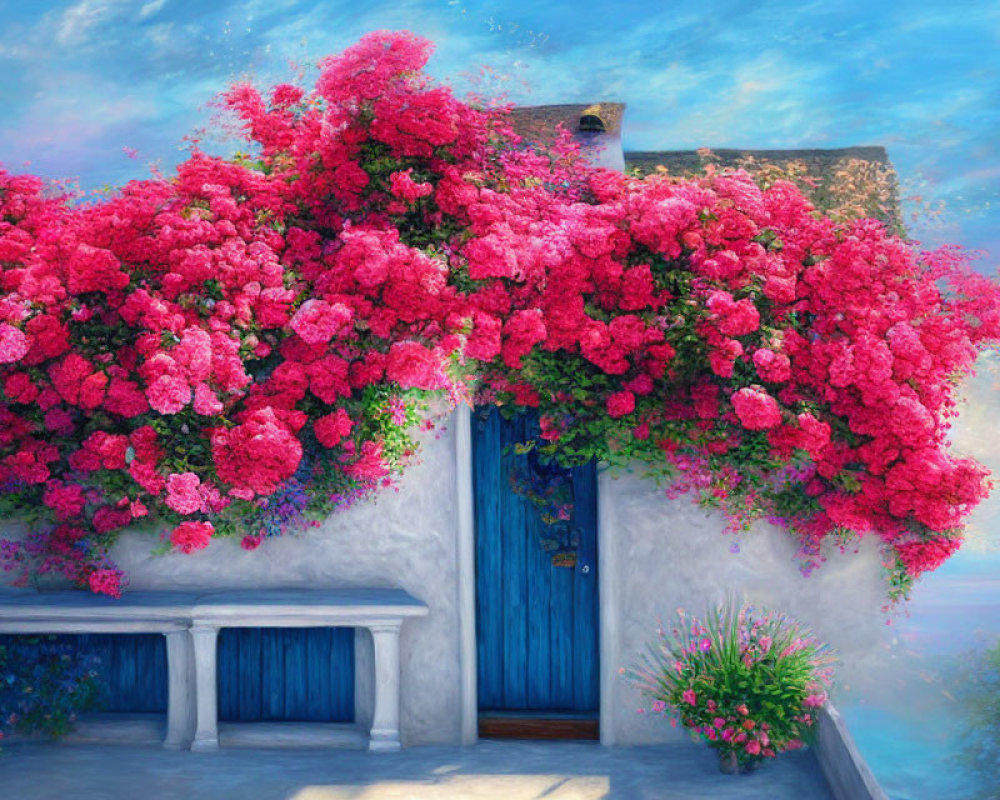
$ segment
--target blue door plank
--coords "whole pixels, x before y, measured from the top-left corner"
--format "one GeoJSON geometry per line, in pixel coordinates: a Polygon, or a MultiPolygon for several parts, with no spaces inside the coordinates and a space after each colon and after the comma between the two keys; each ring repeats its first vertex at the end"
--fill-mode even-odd
{"type": "Polygon", "coordinates": [[[575,677],[573,668],[574,602],[573,592],[574,584],[574,572],[572,568],[551,566],[552,600],[550,609],[551,647],[552,649],[550,710],[567,711],[573,710],[573,685],[575,677]]]}
{"type": "Polygon", "coordinates": [[[79,653],[96,655],[101,661],[97,669],[106,685],[104,709],[114,712],[157,713],[166,711],[166,654],[165,639],[161,634],[97,634],[74,637],[79,653]]]}
{"type": "MultiPolygon", "coordinates": [[[[506,709],[525,709],[527,701],[527,604],[525,577],[527,539],[526,530],[527,514],[533,510],[525,508],[523,499],[508,489],[501,496],[501,552],[503,583],[502,592],[504,647],[503,701],[506,709]]],[[[503,446],[512,448],[515,444],[525,441],[525,414],[512,419],[512,425],[504,426],[503,446]]],[[[507,473],[515,455],[511,452],[501,458],[507,473]]]]}
{"type": "Polygon", "coordinates": [[[307,660],[306,639],[308,631],[304,629],[293,628],[280,630],[284,641],[284,687],[285,691],[283,719],[302,721],[308,720],[307,695],[307,680],[309,665],[307,660]]]}
{"type": "MultiPolygon", "coordinates": [[[[258,628],[241,628],[232,630],[238,635],[238,661],[225,669],[233,671],[238,687],[237,695],[238,703],[234,716],[228,719],[246,721],[256,721],[262,719],[262,684],[260,679],[262,659],[262,631],[258,628]]],[[[220,660],[220,670],[224,669],[220,660]]]]}
{"type": "Polygon", "coordinates": [[[327,718],[331,721],[350,722],[355,721],[355,632],[353,628],[333,628],[327,630],[331,638],[331,646],[328,673],[330,677],[331,695],[331,711],[327,718]]]}
{"type": "Polygon", "coordinates": [[[596,712],[599,708],[599,642],[597,637],[599,622],[599,578],[597,556],[597,491],[596,472],[592,464],[574,469],[574,524],[580,532],[580,545],[578,563],[574,570],[574,663],[578,671],[574,683],[573,710],[580,712],[596,712]]]}
{"type": "Polygon", "coordinates": [[[217,698],[219,719],[225,721],[240,719],[239,651],[242,628],[224,628],[219,631],[217,643],[217,698]]]}
{"type": "Polygon", "coordinates": [[[284,714],[284,700],[283,681],[284,663],[283,642],[280,636],[280,629],[262,629],[261,644],[261,657],[262,711],[261,718],[266,721],[282,720],[284,714]]]}
{"type": "Polygon", "coordinates": [[[503,668],[502,609],[499,525],[501,496],[503,490],[500,457],[501,446],[500,437],[501,423],[499,413],[491,407],[487,416],[480,408],[473,416],[473,459],[475,495],[476,552],[478,693],[480,706],[484,708],[503,708],[502,680],[503,668]]]}
{"type": "Polygon", "coordinates": [[[127,636],[119,642],[119,647],[114,650],[113,669],[117,677],[123,702],[130,705],[136,700],[136,683],[137,679],[136,668],[137,647],[134,636],[127,636]]]}
{"type": "Polygon", "coordinates": [[[307,659],[307,701],[304,719],[311,721],[321,720],[325,711],[331,708],[333,701],[331,694],[331,682],[333,678],[331,662],[332,654],[332,641],[330,629],[318,629],[305,629],[307,659]]]}
{"type": "Polygon", "coordinates": [[[136,675],[136,704],[144,713],[157,712],[166,709],[166,692],[167,686],[165,637],[161,634],[147,634],[133,637],[137,640],[136,675]]]}
{"type": "Polygon", "coordinates": [[[551,554],[538,545],[546,535],[545,524],[538,514],[528,513],[527,518],[527,599],[529,611],[528,623],[527,688],[527,709],[545,709],[551,704],[551,682],[552,645],[551,640],[552,569],[551,554]]]}

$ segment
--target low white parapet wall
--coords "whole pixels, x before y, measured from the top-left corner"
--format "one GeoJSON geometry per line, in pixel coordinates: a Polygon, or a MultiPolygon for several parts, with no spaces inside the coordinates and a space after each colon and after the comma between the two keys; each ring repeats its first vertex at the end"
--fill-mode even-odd
{"type": "Polygon", "coordinates": [[[890,800],[880,785],[858,749],[842,717],[833,705],[827,703],[820,711],[815,749],[818,760],[832,792],[836,800],[890,800]]]}

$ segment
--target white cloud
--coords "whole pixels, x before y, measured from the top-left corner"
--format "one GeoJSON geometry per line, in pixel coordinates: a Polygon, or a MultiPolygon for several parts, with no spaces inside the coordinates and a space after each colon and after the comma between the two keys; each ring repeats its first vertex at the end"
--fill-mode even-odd
{"type": "Polygon", "coordinates": [[[166,4],[167,0],[151,0],[143,5],[139,13],[139,20],[142,21],[158,13],[166,4]]]}
{"type": "Polygon", "coordinates": [[[82,0],[69,8],[60,16],[56,27],[55,38],[58,43],[65,46],[69,46],[83,42],[88,38],[89,32],[105,18],[114,13],[122,0],[82,0]]]}

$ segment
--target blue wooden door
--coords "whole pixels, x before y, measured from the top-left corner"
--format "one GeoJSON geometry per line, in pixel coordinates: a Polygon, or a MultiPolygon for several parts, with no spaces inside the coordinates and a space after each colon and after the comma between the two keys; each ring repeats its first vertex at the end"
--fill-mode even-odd
{"type": "Polygon", "coordinates": [[[506,421],[495,409],[479,408],[473,416],[473,449],[476,520],[478,689],[480,711],[597,713],[599,706],[598,611],[596,472],[593,463],[571,470],[573,509],[571,519],[550,527],[531,503],[511,489],[511,475],[523,474],[525,455],[513,452],[515,444],[528,441],[538,433],[537,417],[527,413],[506,421]],[[572,546],[554,550],[550,543],[561,538],[572,546]]]}

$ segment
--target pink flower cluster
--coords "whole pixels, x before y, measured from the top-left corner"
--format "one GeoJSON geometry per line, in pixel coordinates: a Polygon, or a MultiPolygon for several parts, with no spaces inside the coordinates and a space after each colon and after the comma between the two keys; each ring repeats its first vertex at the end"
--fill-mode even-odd
{"type": "Polygon", "coordinates": [[[132,182],[101,204],[75,204],[44,191],[39,179],[0,173],[0,486],[52,512],[50,546],[81,585],[111,588],[113,580],[96,576],[114,533],[152,510],[170,523],[176,548],[192,551],[260,509],[292,479],[305,481],[320,504],[373,489],[413,455],[413,445],[365,422],[389,406],[388,425],[404,424],[404,398],[443,388],[458,397],[455,375],[475,379],[496,401],[540,408],[551,446],[584,441],[600,458],[623,453],[692,470],[734,514],[773,513],[768,497],[798,490],[810,499],[790,522],[808,550],[838,528],[878,532],[911,576],[937,565],[957,547],[955,529],[988,490],[982,466],[947,454],[944,437],[954,405],[950,376],[969,369],[979,347],[1000,337],[1000,296],[996,284],[971,275],[952,251],[921,255],[868,219],[843,226],[817,216],[795,187],[781,182],[762,192],[744,172],[683,181],[661,176],[641,180],[582,166],[580,152],[564,138],[541,150],[516,138],[503,109],[487,112],[464,103],[420,74],[433,46],[413,34],[379,31],[324,62],[314,92],[279,85],[266,98],[249,85],[236,86],[223,98],[261,154],[256,165],[193,153],[173,178],[132,182]],[[804,467],[790,485],[774,479],[789,462],[804,467]]]}
{"type": "Polygon", "coordinates": [[[661,625],[658,642],[650,648],[640,664],[624,672],[635,686],[652,701],[652,713],[669,714],[673,725],[680,721],[693,735],[743,765],[801,747],[815,720],[815,709],[825,704],[835,658],[828,648],[783,615],[730,605],[714,611],[706,626],[698,620],[688,620],[679,608],[676,624],[669,633],[661,625]]]}

